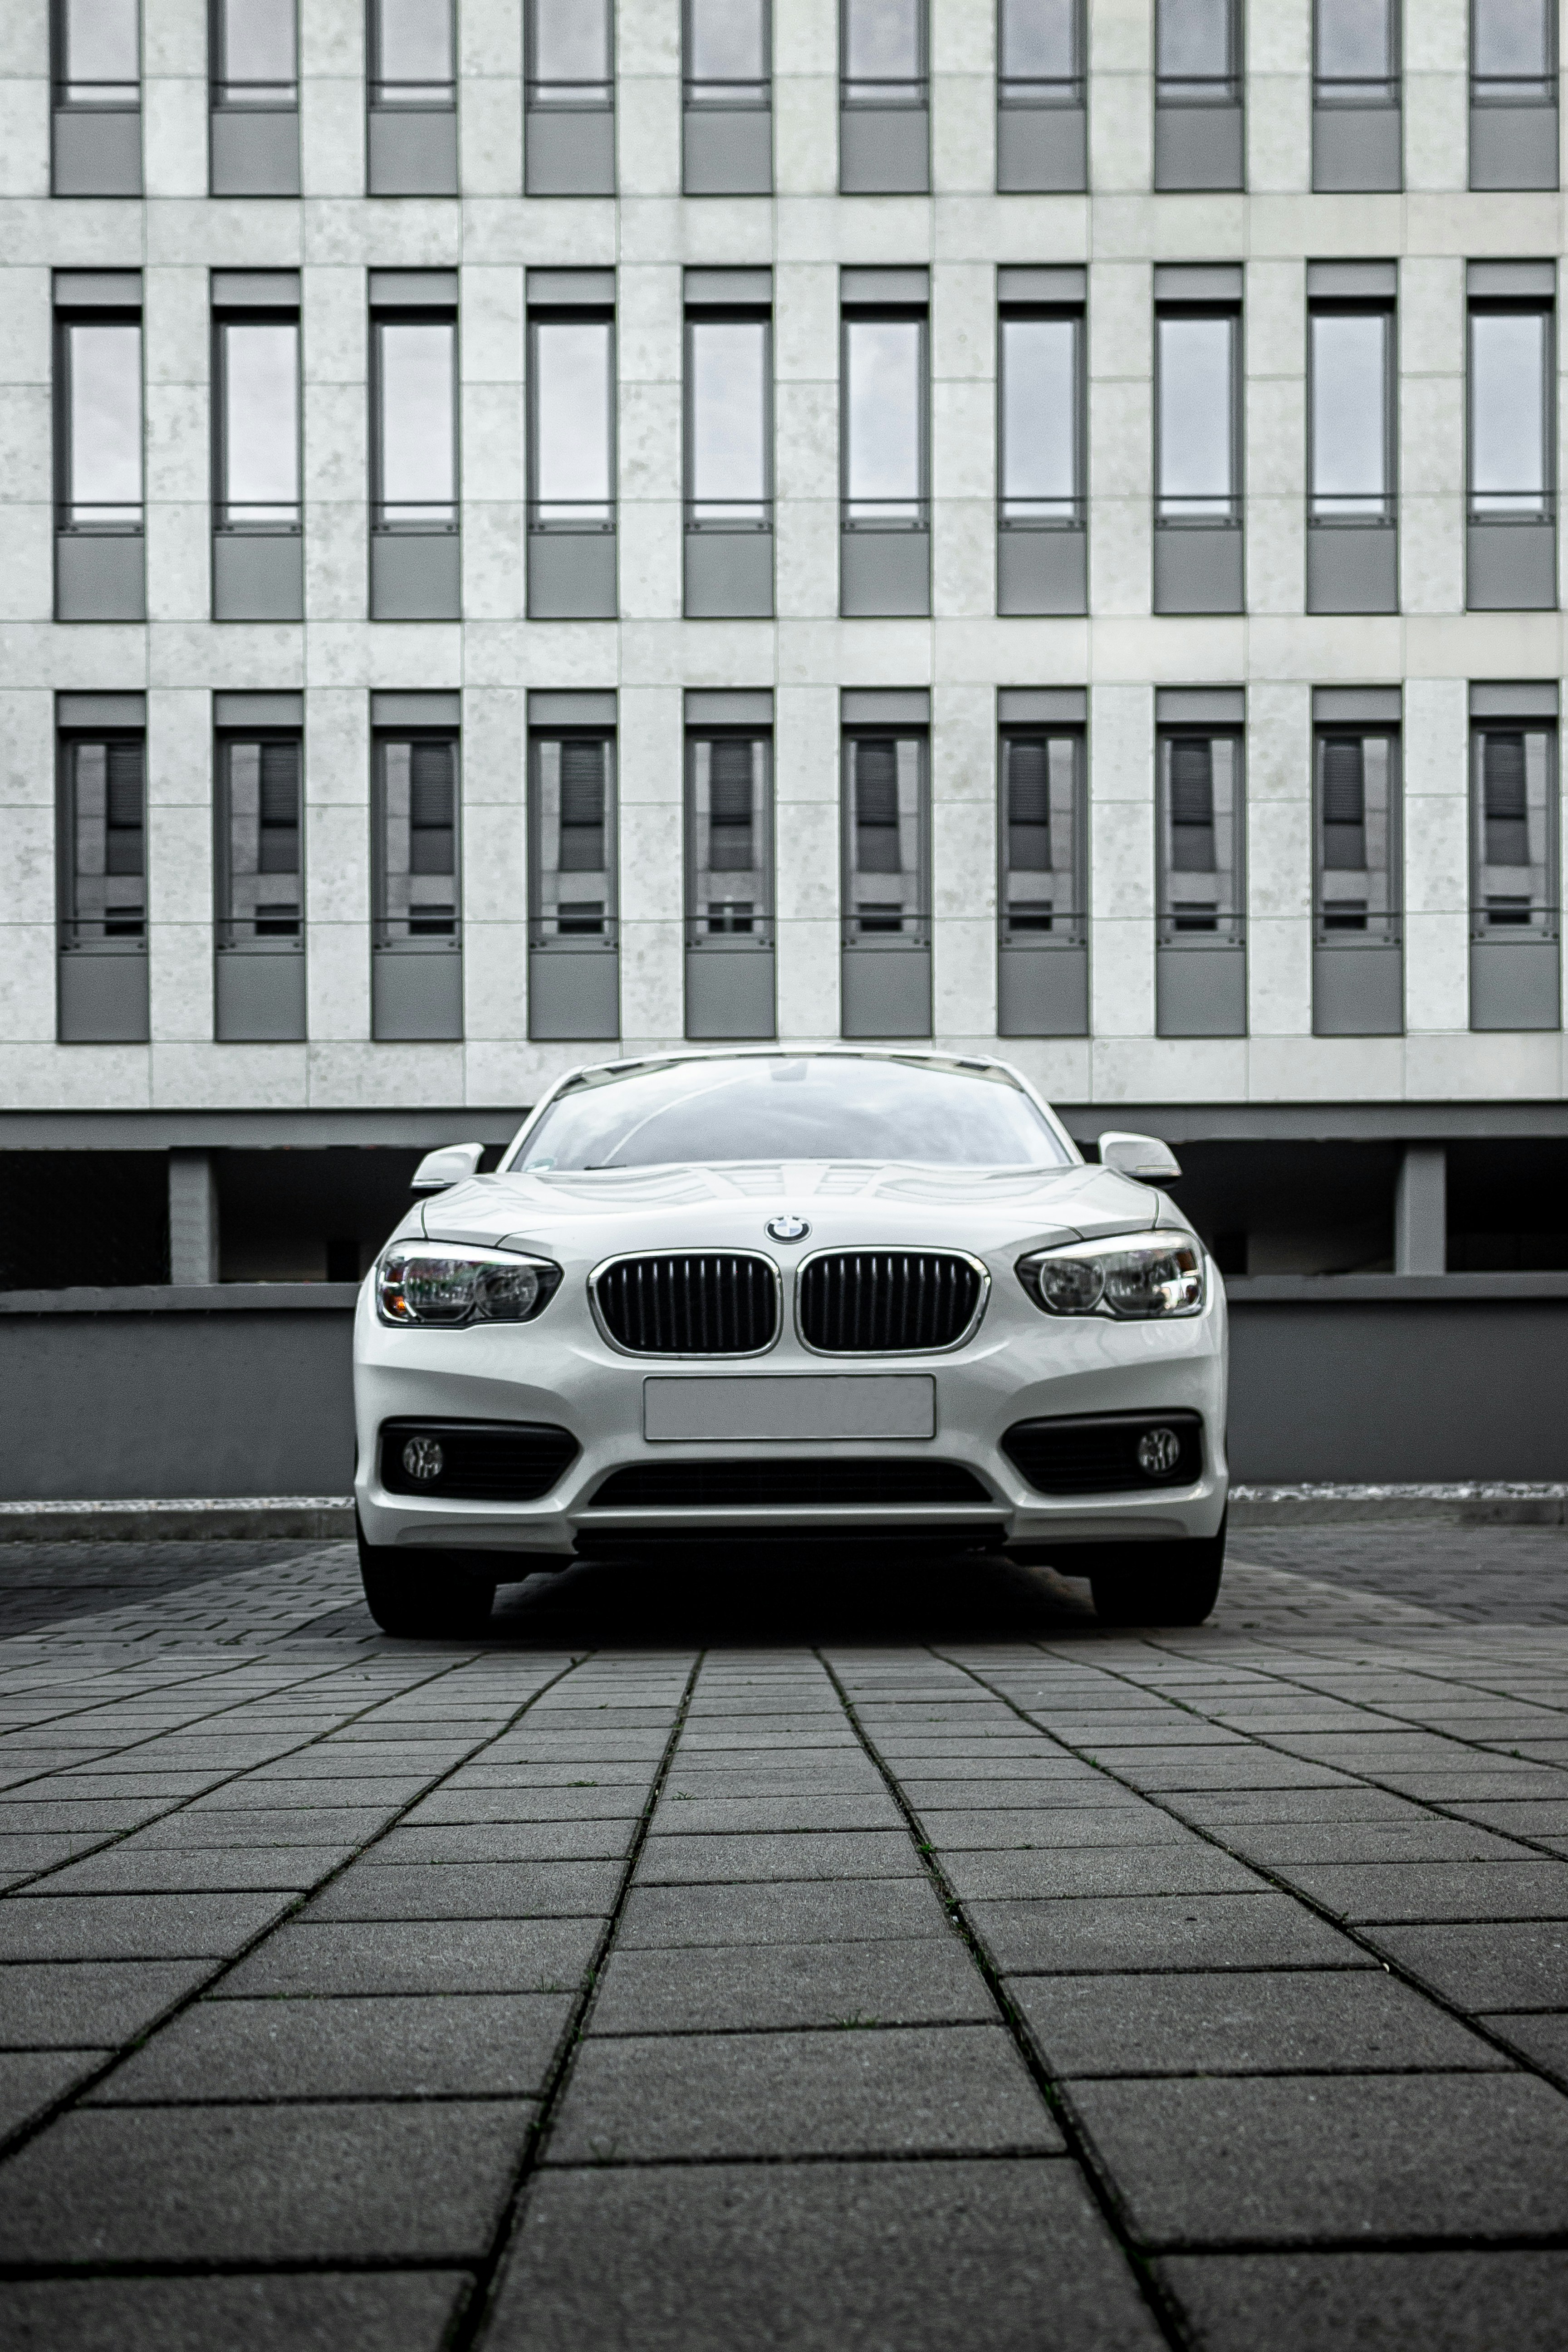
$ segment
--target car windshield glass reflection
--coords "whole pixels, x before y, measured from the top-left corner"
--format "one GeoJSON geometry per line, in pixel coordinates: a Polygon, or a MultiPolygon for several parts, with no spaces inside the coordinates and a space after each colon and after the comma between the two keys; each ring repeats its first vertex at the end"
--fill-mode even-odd
{"type": "Polygon", "coordinates": [[[565,1171],[707,1162],[853,1160],[969,1167],[1056,1167],[1068,1164],[1062,1144],[1027,1096],[1005,1077],[857,1056],[758,1056],[691,1062],[579,1083],[551,1106],[513,1164],[528,1171],[565,1171]]]}

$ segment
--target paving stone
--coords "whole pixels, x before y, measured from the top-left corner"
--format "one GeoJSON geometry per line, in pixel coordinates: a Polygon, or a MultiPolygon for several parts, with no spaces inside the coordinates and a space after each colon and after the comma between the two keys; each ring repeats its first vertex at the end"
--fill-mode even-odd
{"type": "Polygon", "coordinates": [[[561,1920],[464,1920],[302,1924],[283,1928],[221,1981],[225,1997],[283,1994],[548,1992],[575,1988],[591,1959],[603,1928],[595,1919],[561,1920]]]}
{"type": "Polygon", "coordinates": [[[1370,2352],[1417,2347],[1427,2352],[1561,2352],[1563,2308],[1568,2307],[1568,2252],[1505,2251],[1166,2256],[1155,2267],[1193,2323],[1205,2352],[1370,2352]]]}
{"type": "Polygon", "coordinates": [[[1517,1801],[1455,1801],[1448,1809],[1465,1820],[1480,1823],[1508,1835],[1521,1837],[1568,1835],[1568,1801],[1560,1801],[1548,1799],[1534,1799],[1517,1801]]]}
{"type": "Polygon", "coordinates": [[[1532,1860],[1281,1866],[1279,1874],[1329,1910],[1352,1921],[1436,1920],[1568,1919],[1568,1863],[1532,1860]]]}
{"type": "Polygon", "coordinates": [[[943,1872],[961,1901],[1037,1897],[1127,1897],[1245,1893],[1262,1889],[1264,1883],[1248,1867],[1212,1846],[1189,1837],[1178,1843],[1121,1848],[1101,1847],[1019,1852],[963,1852],[943,1856],[943,1872]]]}
{"type": "Polygon", "coordinates": [[[1003,1973],[1163,1970],[1307,1967],[1366,1967],[1373,1965],[1358,1947],[1286,1895],[1265,1892],[1247,1895],[981,1901],[965,1904],[965,1914],[1003,1973]]]}
{"type": "Polygon", "coordinates": [[[520,2097],[540,2094],[572,2008],[570,1995],[521,1995],[205,2000],[193,2005],[116,2069],[92,2095],[92,2105],[318,2098],[520,2097]]]}
{"type": "Polygon", "coordinates": [[[307,1920],[521,1919],[582,1916],[606,1917],[614,1906],[625,1874],[620,1863],[598,1861],[503,1864],[460,1863],[388,1864],[355,1864],[307,1906],[302,1916],[307,1920]]]}
{"type": "Polygon", "coordinates": [[[54,1873],[34,1891],[41,1895],[208,1893],[253,1890],[299,1892],[313,1886],[349,1859],[353,1848],[326,1845],[189,1850],[151,1849],[120,1843],[111,1849],[54,1873]]]}
{"type": "Polygon", "coordinates": [[[581,2044],[543,2153],[546,2165],[867,2155],[902,2156],[1058,2152],[1064,2145],[1058,2129],[1000,2023],[952,2027],[600,2039],[581,2044]]]}
{"type": "Polygon", "coordinates": [[[775,1882],[718,1887],[633,1887],[622,1912],[616,1940],[626,1948],[687,1946],[875,1940],[950,1933],[942,1906],[928,1880],[901,1881],[775,1882]]]}
{"type": "Polygon", "coordinates": [[[497,1864],[625,1861],[637,1824],[633,1820],[614,1821],[457,1825],[433,1824],[394,1828],[360,1858],[365,1868],[411,1864],[497,1864]]]}
{"type": "Polygon", "coordinates": [[[303,1780],[261,1779],[253,1775],[214,1788],[205,1796],[205,1810],[212,1812],[307,1809],[318,1806],[332,1810],[379,1806],[385,1812],[395,1811],[419,1795],[436,1775],[422,1773],[399,1779],[355,1777],[303,1780]]]}
{"type": "Polygon", "coordinates": [[[225,2260],[233,2263],[343,2259],[464,2260],[482,2254],[493,2231],[532,2109],[526,2104],[499,2102],[74,2110],[22,2149],[0,2173],[0,2261],[47,2263],[225,2260]]]}
{"type": "Polygon", "coordinates": [[[1025,2017],[1050,2072],[1057,2075],[1254,2074],[1316,2071],[1359,2073],[1394,2069],[1498,2070],[1508,2063],[1494,2049],[1426,1999],[1382,1970],[1305,1970],[1202,1974],[1016,1978],[1006,1980],[1009,1995],[1025,2017]]]}
{"type": "Polygon", "coordinates": [[[1239,1827],[1219,1824],[1215,1832],[1227,1848],[1268,1869],[1298,1864],[1362,1864],[1520,1859],[1520,1847],[1476,1825],[1429,1817],[1413,1822],[1298,1823],[1239,1827]]]}
{"type": "Polygon", "coordinates": [[[600,1980],[585,2030],[591,2034],[727,2032],[994,2021],[995,2006],[963,1943],[953,1937],[922,1937],[903,1941],[837,1942],[662,1951],[616,1948],[600,1980]]]}
{"type": "Polygon", "coordinates": [[[1131,1756],[1119,1766],[1121,1777],[1135,1788],[1158,1792],[1171,1791],[1271,1789],[1279,1790],[1335,1789],[1349,1786],[1349,1776],[1329,1767],[1262,1750],[1248,1745],[1238,1750],[1198,1750],[1186,1757],[1166,1760],[1131,1756]]]}
{"type": "Polygon", "coordinates": [[[291,1895],[240,1893],[148,1895],[12,1895],[0,1907],[0,1961],[49,1959],[164,1958],[203,1955],[226,1956],[237,1950],[284,1914],[294,1899],[291,1895]]]}
{"type": "Polygon", "coordinates": [[[984,1850],[1054,1852],[1064,1848],[1136,1847],[1190,1843],[1182,1823],[1154,1807],[1140,1807],[1135,1801],[1124,1807],[1012,1809],[934,1811],[923,1819],[930,1843],[940,1855],[984,1850]]]}
{"type": "Polygon", "coordinates": [[[1560,2008],[1568,1980],[1568,1925],[1548,1922],[1376,1927],[1369,1938],[1382,1950],[1458,2005],[1474,2012],[1509,2008],[1560,2008]]]}
{"type": "Polygon", "coordinates": [[[111,2053],[107,2050],[86,2049],[68,2051],[26,2051],[0,2052],[0,2139],[4,2139],[28,2124],[101,2065],[111,2053]]]}
{"type": "Polygon", "coordinates": [[[387,2275],[334,2275],[24,2281],[0,2284],[0,2342],[18,2352],[439,2352],[450,2317],[468,2288],[464,2273],[408,2272],[387,2275]]]}
{"type": "Polygon", "coordinates": [[[0,1968],[0,2045],[19,2049],[115,2046],[140,2032],[212,1975],[213,1960],[169,1962],[131,1961],[12,1964],[0,1968]]]}
{"type": "Polygon", "coordinates": [[[909,1802],[923,1816],[945,1810],[1047,1809],[1145,1810],[1142,1797],[1086,1766],[1073,1775],[1042,1774],[1037,1777],[958,1775],[937,1777],[925,1770],[899,1776],[900,1789],[909,1802]]]}
{"type": "Polygon", "coordinates": [[[496,1824],[616,1821],[633,1823],[640,1817],[644,1801],[637,1790],[626,1786],[543,1787],[508,1789],[477,1789],[448,1782],[422,1800],[405,1815],[407,1825],[496,1824]]]}
{"type": "Polygon", "coordinates": [[[1121,2256],[1074,2168],[1058,2160],[566,2169],[544,2173],[529,2194],[524,2222],[486,2341],[500,2352],[735,2352],[735,2347],[786,2347],[795,2352],[1156,2352],[1163,2340],[1121,2256]]]}
{"type": "Polygon", "coordinates": [[[901,1825],[896,1831],[837,1833],[724,1835],[650,1835],[644,1845],[634,1879],[637,1885],[702,1885],[777,1880],[895,1878],[921,1875],[921,1860],[907,1829],[901,1825]]]}
{"type": "Polygon", "coordinates": [[[119,1851],[235,1850],[254,1845],[343,1845],[353,1848],[375,1836],[384,1824],[396,1817],[397,1807],[319,1807],[213,1811],[203,1803],[161,1818],[122,1841],[119,1851]]]}
{"type": "Polygon", "coordinates": [[[1436,1818],[1394,1793],[1359,1783],[1331,1788],[1172,1792],[1163,1802],[1184,1821],[1223,1832],[1231,1825],[1286,1823],[1304,1826],[1365,1823],[1417,1824],[1436,1818]]]}
{"type": "Polygon", "coordinates": [[[1486,2238],[1563,2231],[1568,2225],[1568,2099],[1531,2075],[1481,2074],[1076,2083],[1070,2096],[1129,2212],[1134,2234],[1146,2244],[1310,2243],[1314,2239],[1388,2236],[1486,2238]]]}
{"type": "Polygon", "coordinates": [[[167,1811],[163,1801],[131,1799],[99,1799],[85,1801],[61,1798],[58,1783],[52,1783],[35,1797],[6,1796],[0,1803],[0,1831],[36,1833],[109,1833],[138,1827],[167,1811]]]}
{"type": "MultiPolygon", "coordinates": [[[[1561,2078],[1568,2075],[1568,2011],[1561,2010],[1553,2013],[1488,2014],[1481,2021],[1489,2030],[1502,2036],[1532,2064],[1547,2069],[1561,2078]]],[[[1564,1987],[1564,1998],[1568,2000],[1568,1987],[1564,1987]]]]}
{"type": "Polygon", "coordinates": [[[905,1829],[903,1816],[889,1794],[870,1790],[865,1796],[802,1794],[754,1799],[742,1798],[698,1799],[663,1795],[653,1818],[654,1834],[725,1833],[739,1836],[798,1832],[850,1832],[905,1829]]]}

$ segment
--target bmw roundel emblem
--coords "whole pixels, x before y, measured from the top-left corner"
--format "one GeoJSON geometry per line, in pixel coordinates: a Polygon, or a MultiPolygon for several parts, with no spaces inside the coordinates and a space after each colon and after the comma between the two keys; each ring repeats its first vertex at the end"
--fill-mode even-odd
{"type": "Polygon", "coordinates": [[[774,1240],[790,1243],[804,1239],[809,1234],[810,1227],[808,1222],[794,1213],[784,1213],[769,1219],[765,1227],[766,1234],[774,1240]]]}

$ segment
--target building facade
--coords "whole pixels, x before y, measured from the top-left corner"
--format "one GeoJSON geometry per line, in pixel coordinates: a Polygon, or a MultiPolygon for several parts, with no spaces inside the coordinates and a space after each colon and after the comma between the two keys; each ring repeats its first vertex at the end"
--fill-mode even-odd
{"type": "Polygon", "coordinates": [[[0,26],[4,452],[0,680],[8,887],[0,914],[0,1149],[13,1234],[0,1285],[356,1277],[403,1200],[409,1153],[467,1133],[495,1142],[571,1063],[727,1039],[912,1039],[1016,1061],[1090,1138],[1102,1126],[1157,1127],[1190,1156],[1191,1204],[1234,1276],[1430,1275],[1568,1266],[1560,924],[1559,148],[1556,0],[16,0],[0,26]]]}

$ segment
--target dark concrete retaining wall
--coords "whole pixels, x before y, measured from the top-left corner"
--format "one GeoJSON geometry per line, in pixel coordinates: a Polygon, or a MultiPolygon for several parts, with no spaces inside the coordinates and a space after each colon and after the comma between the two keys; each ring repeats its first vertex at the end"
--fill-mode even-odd
{"type": "MultiPolygon", "coordinates": [[[[342,1495],[352,1484],[351,1337],[354,1288],[345,1285],[239,1286],[0,1294],[0,1499],[342,1495]]],[[[1239,1278],[1232,1282],[1231,1461],[1236,1477],[1255,1482],[1552,1481],[1568,1476],[1568,1276],[1239,1278]]]]}

